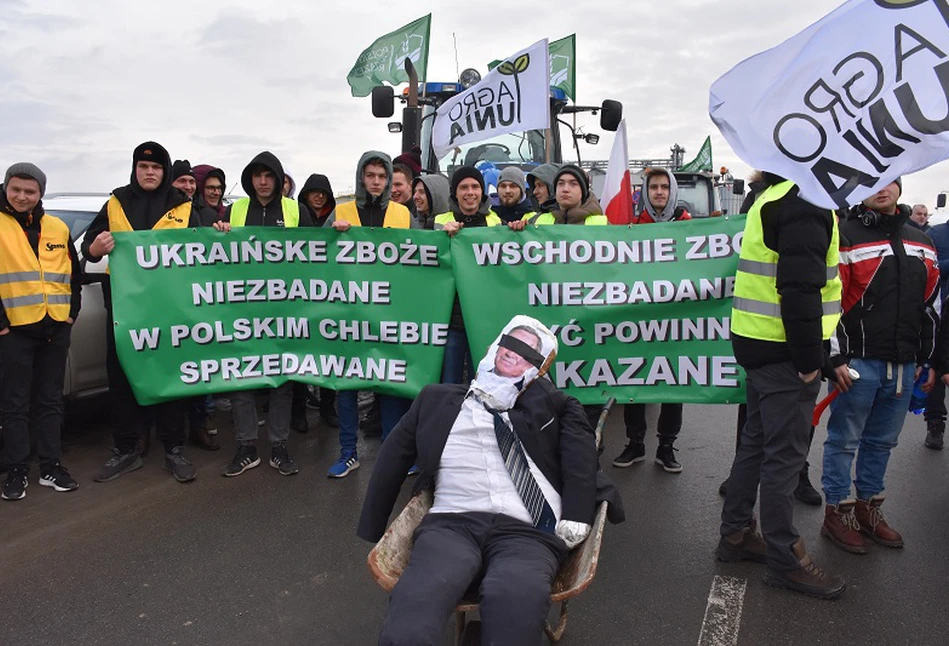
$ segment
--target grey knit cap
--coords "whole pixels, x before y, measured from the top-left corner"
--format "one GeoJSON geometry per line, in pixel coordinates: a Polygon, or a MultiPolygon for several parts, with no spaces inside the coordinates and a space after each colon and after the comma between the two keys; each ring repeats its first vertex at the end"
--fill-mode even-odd
{"type": "Polygon", "coordinates": [[[506,181],[514,183],[522,189],[522,194],[526,186],[526,178],[522,169],[516,166],[509,166],[502,169],[499,176],[499,183],[506,181]]]}
{"type": "Polygon", "coordinates": [[[5,186],[12,177],[19,175],[25,175],[37,181],[39,185],[40,196],[43,197],[45,195],[47,180],[46,174],[34,164],[27,162],[19,162],[10,166],[5,173],[4,182],[5,186]]]}

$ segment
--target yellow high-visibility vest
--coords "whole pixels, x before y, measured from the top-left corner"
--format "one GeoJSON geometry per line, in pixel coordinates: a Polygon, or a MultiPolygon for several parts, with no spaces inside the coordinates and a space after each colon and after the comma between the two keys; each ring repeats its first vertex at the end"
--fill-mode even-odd
{"type": "MultiPolygon", "coordinates": [[[[457,221],[453,212],[446,212],[436,216],[434,220],[434,230],[442,230],[447,223],[457,221]]],[[[500,217],[495,214],[491,209],[485,217],[486,226],[497,226],[502,224],[500,217]]]]}
{"type": "MultiPolygon", "coordinates": [[[[191,202],[185,202],[168,211],[153,225],[152,230],[184,228],[188,227],[192,206],[191,202]]],[[[109,198],[107,205],[107,210],[110,232],[128,232],[134,230],[129,221],[123,207],[118,199],[114,195],[109,198]]]]}
{"type": "MultiPolygon", "coordinates": [[[[794,186],[792,181],[784,181],[763,191],[749,210],[743,236],[735,285],[730,327],[732,333],[748,338],[776,342],[786,342],[786,334],[781,312],[781,299],[776,287],[777,267],[779,255],[765,245],[761,214],[762,208],[769,203],[783,198],[794,186]]],[[[821,289],[822,310],[822,339],[829,340],[833,334],[841,317],[842,283],[839,276],[839,235],[836,216],[833,216],[832,236],[826,256],[826,285],[821,289]]]]}
{"type": "MultiPolygon", "coordinates": [[[[383,222],[383,228],[410,228],[411,222],[411,212],[403,205],[390,200],[387,206],[383,222]]],[[[355,201],[351,201],[336,206],[335,217],[336,221],[344,221],[349,223],[353,226],[363,226],[360,219],[357,206],[355,201]]]]}
{"type": "MultiPolygon", "coordinates": [[[[526,214],[522,219],[527,221],[532,224],[537,225],[550,225],[557,224],[553,213],[548,212],[539,214],[533,213],[526,214]]],[[[600,226],[609,224],[607,217],[604,215],[588,215],[584,221],[584,225],[593,225],[600,226]]]]}
{"type": "MultiPolygon", "coordinates": [[[[299,226],[299,203],[286,197],[281,197],[281,206],[285,228],[295,228],[299,226]]],[[[232,227],[243,227],[245,226],[250,204],[250,198],[242,198],[235,201],[231,207],[230,218],[230,223],[232,227]]]]}
{"type": "Polygon", "coordinates": [[[69,316],[71,300],[72,259],[69,252],[70,233],[67,225],[59,218],[46,214],[41,218],[38,256],[34,253],[22,227],[12,215],[0,214],[0,299],[11,325],[20,326],[40,322],[48,315],[55,321],[65,322],[69,316]]]}

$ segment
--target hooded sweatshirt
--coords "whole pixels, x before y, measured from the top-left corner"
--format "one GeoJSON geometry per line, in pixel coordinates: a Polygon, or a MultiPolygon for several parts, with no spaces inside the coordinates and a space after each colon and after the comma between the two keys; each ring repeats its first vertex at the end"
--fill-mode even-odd
{"type": "MultiPolygon", "coordinates": [[[[30,213],[20,213],[16,211],[6,198],[6,190],[5,185],[0,185],[0,213],[0,217],[11,216],[20,224],[34,254],[39,255],[39,250],[41,222],[46,215],[41,200],[30,213]]],[[[77,253],[71,238],[68,243],[68,251],[71,261],[72,268],[71,277],[71,298],[69,315],[74,321],[78,316],[81,304],[82,274],[77,253]]],[[[35,337],[51,337],[57,328],[65,324],[46,316],[43,320],[29,325],[18,326],[17,330],[35,337]]],[[[10,327],[10,322],[0,301],[0,330],[10,327]]]]}
{"type": "Polygon", "coordinates": [[[685,208],[677,205],[678,199],[678,186],[674,174],[664,169],[655,169],[647,175],[646,181],[648,185],[649,178],[660,173],[665,174],[669,181],[670,187],[667,203],[661,212],[657,212],[656,208],[650,203],[648,196],[648,189],[644,185],[642,203],[643,207],[639,214],[634,217],[634,224],[662,222],[692,219],[685,208]]]}
{"type": "Polygon", "coordinates": [[[500,217],[503,222],[507,223],[522,220],[525,215],[534,211],[532,203],[522,192],[522,197],[520,201],[512,206],[506,206],[500,203],[493,208],[494,212],[500,217]]]}
{"type": "MultiPolygon", "coordinates": [[[[150,230],[170,210],[191,200],[184,193],[171,186],[171,160],[167,150],[151,141],[150,146],[154,151],[162,166],[164,171],[160,185],[152,191],[146,191],[138,184],[134,161],[132,167],[130,184],[116,189],[112,192],[122,206],[131,227],[134,231],[150,230]]],[[[92,262],[98,262],[101,258],[92,255],[88,249],[100,232],[109,231],[108,208],[108,200],[87,229],[80,247],[83,257],[92,262]]],[[[196,213],[192,207],[188,227],[200,227],[201,223],[196,213]]]]}
{"type": "Polygon", "coordinates": [[[205,185],[208,178],[213,176],[219,179],[223,187],[222,194],[222,199],[226,188],[226,182],[225,175],[222,169],[206,164],[202,164],[193,167],[192,170],[196,181],[197,189],[196,195],[200,197],[202,205],[217,212],[217,219],[222,220],[226,211],[226,207],[223,200],[220,201],[217,207],[210,207],[203,198],[205,185]]]}
{"type": "MultiPolygon", "coordinates": [[[[369,150],[362,155],[357,165],[355,176],[355,201],[362,226],[375,227],[382,227],[391,196],[393,169],[391,158],[385,153],[379,151],[369,150]],[[374,159],[381,160],[386,170],[387,178],[385,187],[379,196],[374,197],[367,192],[363,182],[363,171],[368,162],[374,159]]],[[[335,220],[335,211],[327,220],[325,226],[330,226],[335,220]]]]}
{"type": "Polygon", "coordinates": [[[416,213],[412,221],[412,228],[432,230],[434,226],[434,219],[436,215],[449,211],[451,207],[449,196],[450,192],[450,182],[446,176],[439,174],[428,174],[417,178],[413,183],[413,191],[417,183],[423,183],[429,206],[429,210],[425,215],[416,213]]]}
{"type": "Polygon", "coordinates": [[[327,176],[320,174],[311,174],[304,184],[299,194],[298,201],[301,207],[301,212],[305,210],[309,213],[316,227],[322,227],[335,210],[336,202],[330,182],[327,176]],[[309,205],[307,201],[308,195],[314,191],[318,191],[326,194],[327,200],[322,209],[319,213],[315,213],[309,205]]]}
{"type": "Polygon", "coordinates": [[[547,186],[550,199],[543,204],[538,204],[531,193],[530,199],[536,209],[540,213],[544,213],[549,212],[556,204],[554,186],[555,178],[561,167],[561,164],[547,163],[539,166],[527,174],[528,185],[532,193],[535,181],[541,181],[547,186]]]}
{"type": "MultiPolygon", "coordinates": [[[[283,226],[284,217],[281,201],[283,183],[285,175],[281,164],[274,154],[268,151],[264,151],[257,155],[244,169],[241,176],[241,185],[250,200],[245,226],[283,226]],[[276,175],[275,187],[272,199],[265,205],[261,204],[256,195],[253,185],[253,167],[262,165],[276,175]]],[[[313,226],[313,222],[308,210],[301,210],[299,226],[313,226]]],[[[229,222],[232,208],[232,204],[226,208],[224,220],[229,222]]]]}

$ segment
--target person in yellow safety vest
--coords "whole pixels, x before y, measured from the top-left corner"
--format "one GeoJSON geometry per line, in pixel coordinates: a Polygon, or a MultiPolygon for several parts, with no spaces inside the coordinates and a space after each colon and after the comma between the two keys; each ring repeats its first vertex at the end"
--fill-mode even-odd
{"type": "MultiPolygon", "coordinates": [[[[200,222],[190,199],[172,185],[171,162],[168,152],[158,143],[149,141],[136,146],[132,156],[133,164],[130,184],[115,189],[87,230],[80,247],[83,257],[91,262],[98,262],[116,246],[111,232],[120,232],[198,227],[200,222]]],[[[114,323],[110,282],[103,284],[103,294],[107,311],[107,353],[106,360],[112,408],[112,418],[115,447],[113,454],[94,478],[98,482],[111,481],[128,472],[142,467],[141,455],[135,447],[145,435],[146,409],[138,404],[127,378],[118,360],[115,348],[114,323]]],[[[173,401],[151,407],[159,438],[165,446],[165,466],[179,482],[192,481],[196,475],[194,467],[182,452],[185,439],[185,419],[188,401],[173,401]]]]}
{"type": "Polygon", "coordinates": [[[254,157],[244,169],[241,176],[241,186],[249,197],[238,199],[225,210],[224,220],[234,227],[254,226],[285,227],[313,226],[313,222],[308,210],[301,210],[297,201],[281,195],[285,177],[282,165],[277,157],[269,151],[263,151],[254,157]]]}
{"type": "Polygon", "coordinates": [[[608,221],[595,196],[590,190],[585,172],[577,166],[570,164],[559,168],[554,179],[554,186],[556,205],[548,212],[534,215],[529,214],[524,217],[524,221],[537,225],[560,224],[606,225],[608,221]]]}
{"type": "Polygon", "coordinates": [[[826,573],[812,561],[793,523],[794,491],[806,459],[811,419],[823,372],[830,379],[837,377],[829,358],[830,342],[841,313],[841,281],[838,274],[839,244],[838,224],[834,212],[812,205],[800,196],[798,186],[771,173],[762,173],[766,184],[749,210],[743,236],[735,285],[731,319],[731,336],[735,359],[746,371],[747,419],[731,470],[723,507],[717,556],[722,561],[751,560],[767,564],[765,583],[818,598],[837,598],[847,587],[842,578],[826,573]],[[755,530],[754,506],[759,494],[762,536],[755,530]]]}
{"type": "Polygon", "coordinates": [[[20,162],[7,169],[0,192],[0,417],[3,421],[4,446],[11,465],[0,495],[5,500],[20,500],[26,496],[32,433],[40,463],[39,484],[61,492],[76,490],[78,485],[61,463],[61,431],[63,424],[63,391],[71,327],[79,313],[81,302],[81,269],[68,227],[62,220],[45,212],[41,200],[45,192],[47,180],[44,172],[32,163],[20,162]]]}
{"type": "MultiPolygon", "coordinates": [[[[391,200],[393,176],[393,166],[389,156],[379,151],[368,151],[361,156],[356,169],[356,196],[354,201],[338,205],[326,223],[340,233],[348,232],[351,227],[378,227],[410,229],[412,216],[406,207],[391,200]]],[[[329,469],[327,475],[332,478],[343,478],[359,466],[357,451],[357,432],[359,424],[359,416],[356,390],[339,390],[336,397],[339,427],[340,454],[338,459],[329,469]]],[[[379,403],[383,441],[412,404],[410,399],[375,393],[379,403]]]]}
{"type": "MultiPolygon", "coordinates": [[[[445,230],[449,236],[454,236],[464,227],[474,227],[497,226],[503,224],[501,220],[489,206],[482,173],[472,166],[459,166],[451,177],[449,199],[450,211],[436,215],[434,221],[434,230],[445,230]]],[[[460,384],[465,382],[465,366],[472,377],[475,368],[469,346],[459,299],[456,293],[453,304],[443,364],[442,383],[460,384]]]]}
{"type": "Polygon", "coordinates": [[[411,215],[409,210],[403,205],[391,200],[393,173],[392,161],[387,154],[377,151],[368,151],[361,156],[358,163],[355,176],[355,200],[337,205],[335,213],[328,218],[324,226],[331,226],[342,233],[353,226],[396,228],[411,228],[411,215]]]}
{"type": "MultiPolygon", "coordinates": [[[[249,197],[237,200],[226,209],[224,222],[216,224],[215,228],[224,231],[251,226],[294,228],[314,225],[309,209],[301,209],[298,202],[282,194],[286,177],[280,160],[270,151],[263,151],[254,157],[241,173],[241,186],[249,197]]],[[[237,447],[234,457],[223,469],[222,476],[235,477],[256,466],[261,462],[256,445],[259,429],[255,390],[242,390],[233,392],[230,396],[237,447]]],[[[288,443],[292,412],[293,382],[287,382],[269,391],[269,412],[268,437],[271,447],[269,465],[284,476],[297,475],[299,468],[289,454],[288,443]]]]}

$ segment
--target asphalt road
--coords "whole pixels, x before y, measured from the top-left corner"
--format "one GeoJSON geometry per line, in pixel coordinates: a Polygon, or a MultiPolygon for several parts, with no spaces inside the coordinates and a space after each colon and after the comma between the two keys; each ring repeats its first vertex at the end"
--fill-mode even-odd
{"type": "MultiPolygon", "coordinates": [[[[338,449],[335,433],[321,426],[311,410],[311,433],[291,437],[291,453],[302,467],[299,476],[282,477],[265,464],[232,480],[219,476],[233,452],[233,437],[226,414],[216,415],[224,448],[216,453],[189,450],[200,472],[196,482],[180,485],[162,470],[160,450],[149,454],[144,468],[109,484],[93,483],[92,476],[108,454],[108,430],[97,418],[104,409],[100,402],[71,413],[65,462],[82,487],[64,495],[37,485],[35,466],[25,501],[0,503],[0,644],[36,645],[189,644],[374,644],[386,604],[386,595],[371,579],[364,560],[371,546],[355,537],[353,528],[380,441],[360,439],[361,468],[340,482],[325,478],[338,449]]],[[[816,561],[849,581],[846,597],[836,602],[816,601],[764,586],[761,564],[719,564],[713,557],[721,504],[717,489],[731,463],[736,407],[687,405],[678,456],[685,468],[681,475],[668,475],[650,461],[624,470],[604,467],[624,494],[628,521],[606,529],[598,572],[592,586],[572,603],[564,644],[698,644],[705,624],[704,645],[733,643],[708,633],[723,602],[708,603],[713,582],[746,590],[727,604],[739,644],[949,644],[946,543],[949,532],[948,451],[936,452],[923,447],[924,423],[911,416],[889,466],[887,516],[907,541],[904,551],[874,546],[866,557],[842,553],[818,535],[823,509],[797,505],[795,521],[816,561]]],[[[606,434],[605,466],[623,447],[622,415],[614,414],[606,434]]],[[[818,481],[823,432],[820,428],[811,455],[818,481]]]]}

